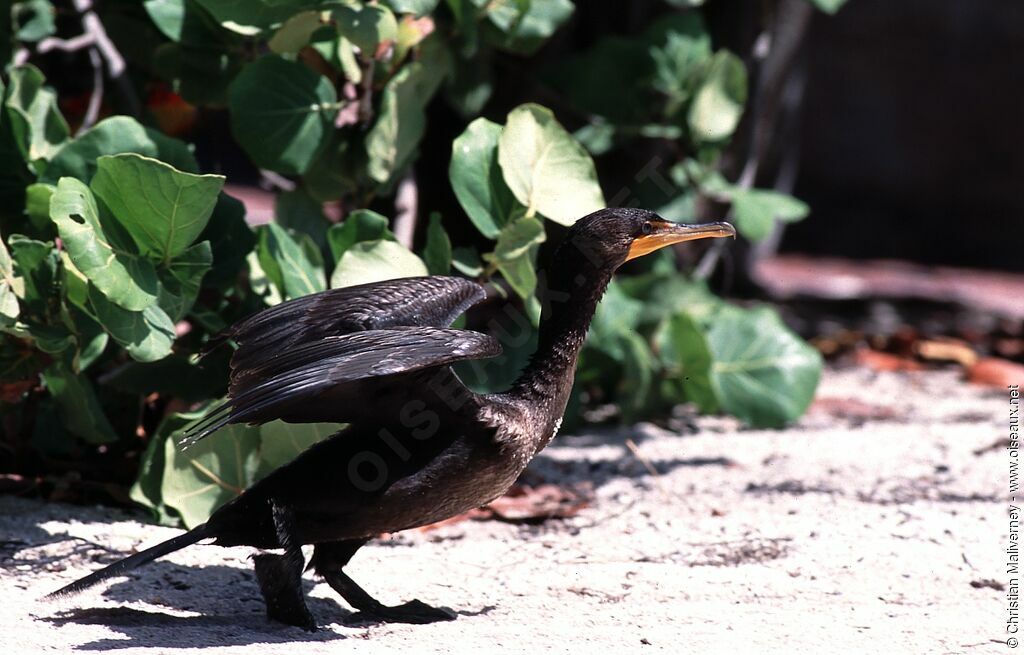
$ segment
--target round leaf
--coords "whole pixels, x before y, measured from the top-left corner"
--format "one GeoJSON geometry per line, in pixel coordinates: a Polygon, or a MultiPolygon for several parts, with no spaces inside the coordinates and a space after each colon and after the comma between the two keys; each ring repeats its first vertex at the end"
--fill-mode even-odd
{"type": "Polygon", "coordinates": [[[346,251],[339,261],[331,278],[331,288],[339,288],[392,279],[427,275],[427,270],[422,260],[403,246],[396,242],[385,240],[356,243],[346,251]]]}
{"type": "Polygon", "coordinates": [[[279,225],[272,223],[260,228],[259,242],[257,250],[260,264],[267,276],[277,287],[286,298],[296,298],[324,290],[325,284],[322,256],[308,235],[294,235],[279,225]]]}
{"type": "Polygon", "coordinates": [[[738,230],[748,239],[759,241],[770,234],[776,220],[787,222],[794,222],[805,218],[809,212],[808,204],[788,195],[777,192],[757,189],[736,189],[732,194],[734,216],[738,230]]]}
{"type": "Polygon", "coordinates": [[[314,159],[320,146],[330,133],[338,107],[336,92],[328,80],[301,64],[289,61],[274,54],[260,59],[243,70],[229,87],[229,104],[232,116],[232,131],[236,139],[258,166],[287,174],[303,174],[314,159]]]}
{"type": "Polygon", "coordinates": [[[732,135],[742,115],[747,98],[747,74],[743,62],[730,52],[724,50],[715,54],[703,83],[699,89],[690,109],[688,121],[694,139],[699,142],[711,142],[723,140],[732,135]]]}
{"type": "Polygon", "coordinates": [[[387,218],[371,210],[361,209],[349,214],[342,223],[331,226],[328,231],[327,237],[331,254],[335,261],[339,260],[350,247],[359,242],[384,239],[395,241],[395,237],[388,227],[389,223],[387,218]]]}
{"type": "Polygon", "coordinates": [[[345,5],[337,7],[332,10],[332,15],[338,25],[338,29],[342,36],[355,45],[368,57],[372,57],[376,51],[379,44],[386,41],[394,41],[397,35],[397,23],[392,12],[382,5],[345,5]]]}
{"type": "Polygon", "coordinates": [[[314,32],[324,25],[319,11],[305,11],[290,17],[277,31],[267,44],[274,53],[296,53],[309,43],[314,32]]]}
{"type": "Polygon", "coordinates": [[[131,235],[142,252],[166,263],[184,252],[196,239],[206,226],[224,183],[224,177],[216,175],[197,175],[181,172],[162,162],[134,154],[101,157],[98,161],[98,169],[91,186],[94,191],[131,235]]]}
{"type": "Polygon", "coordinates": [[[511,219],[513,215],[524,211],[505,182],[498,160],[498,145],[502,130],[501,126],[483,117],[471,122],[467,129],[452,143],[452,155],[449,171],[450,182],[460,205],[480,232],[493,240],[511,219]]]}
{"type": "Polygon", "coordinates": [[[165,465],[159,494],[164,504],[178,511],[187,527],[191,528],[205,521],[216,509],[242,492],[253,480],[259,461],[260,432],[258,428],[241,425],[230,425],[219,431],[216,437],[200,441],[183,451],[177,447],[178,432],[172,433],[163,444],[165,465]]]}
{"type": "Polygon", "coordinates": [[[440,0],[384,0],[384,4],[391,8],[395,13],[411,13],[418,17],[428,14],[436,8],[440,0]]]}
{"type": "Polygon", "coordinates": [[[56,226],[72,263],[108,299],[126,310],[141,311],[156,301],[158,286],[155,269],[150,262],[114,244],[104,230],[93,194],[84,184],[73,178],[61,178],[50,201],[50,215],[56,226]]]}
{"type": "Polygon", "coordinates": [[[593,161],[582,146],[558,123],[550,110],[535,104],[527,104],[516,108],[508,116],[507,124],[499,139],[499,160],[505,181],[518,201],[527,207],[527,214],[531,215],[536,212],[562,225],[571,225],[578,219],[605,206],[604,200],[598,181],[593,161]]]}
{"type": "Polygon", "coordinates": [[[821,374],[822,361],[818,352],[786,327],[775,312],[767,308],[751,310],[727,307],[715,315],[707,335],[707,342],[712,358],[710,369],[711,384],[723,410],[755,426],[779,427],[800,417],[811,402],[821,374]]]}
{"type": "Polygon", "coordinates": [[[133,358],[143,362],[156,361],[170,354],[172,345],[176,335],[174,323],[160,307],[153,303],[141,312],[128,311],[109,301],[93,285],[89,285],[89,300],[99,322],[115,341],[122,345],[133,358]]]}
{"type": "Polygon", "coordinates": [[[29,65],[15,67],[10,73],[10,81],[6,102],[7,116],[13,133],[25,159],[30,162],[41,160],[49,160],[69,137],[69,128],[57,105],[57,97],[54,91],[44,86],[44,75],[36,67],[29,65]]]}
{"type": "Polygon", "coordinates": [[[425,131],[426,119],[423,108],[425,90],[422,85],[425,75],[423,67],[417,63],[405,67],[389,81],[383,92],[378,119],[364,141],[369,160],[366,168],[371,178],[382,184],[388,181],[406,165],[416,149],[425,131]]]}
{"type": "Polygon", "coordinates": [[[126,153],[134,153],[161,160],[181,171],[196,172],[199,168],[187,146],[182,142],[145,127],[132,118],[121,116],[116,116],[104,120],[65,145],[57,152],[41,176],[39,182],[55,184],[60,177],[74,177],[87,183],[91,180],[96,169],[96,161],[100,156],[126,153]]]}
{"type": "Polygon", "coordinates": [[[300,11],[313,8],[322,3],[318,0],[197,0],[215,19],[229,28],[244,34],[252,34],[262,28],[266,28],[282,22],[300,11]]]}
{"type": "Polygon", "coordinates": [[[0,239],[0,326],[6,326],[12,324],[17,319],[20,310],[17,296],[24,293],[24,281],[15,276],[11,257],[6,245],[0,239]]]}
{"type": "Polygon", "coordinates": [[[573,13],[575,6],[571,0],[544,0],[526,1],[518,0],[513,2],[487,3],[487,15],[497,34],[491,34],[491,39],[497,46],[515,53],[529,55],[536,51],[573,13]]]}
{"type": "Polygon", "coordinates": [[[427,230],[426,241],[423,252],[422,258],[430,275],[447,275],[451,272],[452,254],[452,248],[450,240],[441,222],[441,215],[435,212],[431,214],[427,230]]]}

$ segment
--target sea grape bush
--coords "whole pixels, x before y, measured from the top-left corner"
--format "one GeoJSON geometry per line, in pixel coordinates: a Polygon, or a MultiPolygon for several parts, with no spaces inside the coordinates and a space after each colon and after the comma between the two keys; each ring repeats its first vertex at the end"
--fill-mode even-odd
{"type": "MultiPolygon", "coordinates": [[[[748,81],[744,62],[728,50],[714,48],[696,0],[672,0],[644,30],[629,36],[604,36],[522,81],[518,104],[507,104],[500,67],[531,57],[570,23],[577,8],[570,0],[384,0],[377,2],[290,0],[156,0],[90,3],[15,1],[0,30],[3,73],[0,95],[0,408],[11,470],[46,469],[47,463],[119,458],[139,471],[131,494],[165,519],[193,525],[256,478],[331,432],[328,425],[233,426],[185,453],[176,447],[173,435],[223,395],[229,352],[216,352],[199,363],[196,355],[210,336],[237,319],[270,304],[322,290],[402,276],[460,273],[494,285],[534,326],[539,316],[537,268],[544,243],[578,218],[612,201],[599,182],[603,162],[638,140],[660,140],[672,146],[659,201],[644,203],[673,219],[691,219],[701,197],[728,206],[742,236],[761,240],[777,221],[801,220],[809,209],[791,196],[731,183],[719,172],[719,162],[745,111],[748,81]],[[223,160],[200,151],[225,140],[267,178],[282,181],[272,222],[252,228],[242,203],[224,190],[223,160]],[[86,91],[53,77],[53,45],[83,29],[95,39],[60,61],[90,62],[100,84],[86,91]],[[403,212],[413,234],[400,239],[395,197],[416,185],[418,171],[446,188],[419,194],[417,209],[403,212]],[[223,116],[228,130],[212,138],[192,129],[205,116],[223,116]],[[557,107],[530,93],[540,85],[561,92],[557,107]],[[430,134],[452,132],[440,145],[430,134]]],[[[728,304],[682,272],[667,253],[641,273],[618,278],[602,303],[583,354],[571,410],[595,398],[616,403],[624,420],[636,420],[688,400],[707,412],[726,411],[755,426],[780,426],[799,417],[809,404],[820,373],[820,358],[767,308],[746,309],[728,304]]],[[[531,348],[526,337],[500,363],[463,374],[481,388],[501,388],[531,348]]],[[[834,12],[842,2],[817,0],[821,9],[834,12]]]]}

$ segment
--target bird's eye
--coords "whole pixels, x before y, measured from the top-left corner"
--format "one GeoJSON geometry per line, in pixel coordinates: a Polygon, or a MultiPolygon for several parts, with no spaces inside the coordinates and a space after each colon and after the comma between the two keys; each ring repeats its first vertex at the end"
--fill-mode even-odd
{"type": "Polygon", "coordinates": [[[649,222],[645,222],[641,229],[643,235],[648,235],[652,232],[653,228],[652,224],[649,222]]]}

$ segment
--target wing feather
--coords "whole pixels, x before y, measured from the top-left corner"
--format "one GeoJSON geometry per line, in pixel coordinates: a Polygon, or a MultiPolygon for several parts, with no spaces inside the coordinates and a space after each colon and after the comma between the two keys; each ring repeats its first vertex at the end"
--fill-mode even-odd
{"type": "Polygon", "coordinates": [[[231,338],[239,345],[232,357],[232,369],[243,371],[298,344],[316,342],[327,337],[369,330],[403,326],[416,327],[447,327],[470,307],[484,300],[487,292],[481,285],[463,278],[439,276],[414,278],[404,278],[324,291],[284,302],[236,323],[208,342],[204,354],[231,338]]]}
{"type": "MultiPolygon", "coordinates": [[[[387,329],[375,329],[323,338],[315,342],[299,344],[251,366],[233,377],[226,401],[186,431],[183,441],[188,446],[230,423],[260,423],[291,414],[297,406],[327,393],[341,397],[359,397],[360,386],[371,380],[412,373],[429,368],[445,367],[460,360],[492,357],[501,353],[500,343],[491,336],[467,330],[427,327],[399,327],[387,329]]],[[[331,407],[332,421],[349,422],[365,408],[339,404],[331,407]]],[[[319,414],[313,421],[325,420],[319,414]]]]}

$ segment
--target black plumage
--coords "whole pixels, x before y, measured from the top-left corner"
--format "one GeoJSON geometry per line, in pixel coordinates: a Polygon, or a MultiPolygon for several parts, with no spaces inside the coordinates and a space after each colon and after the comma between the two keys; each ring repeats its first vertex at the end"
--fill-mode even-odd
{"type": "Polygon", "coordinates": [[[276,419],[294,422],[345,422],[349,426],[275,471],[217,510],[204,525],[66,586],[53,595],[73,593],[200,540],[212,537],[218,545],[284,550],[283,555],[265,553],[255,556],[256,572],[271,618],[312,629],[315,624],[301,594],[302,545],[315,545],[310,566],[354,607],[387,621],[424,622],[454,618],[452,613],[413,601],[391,608],[378,603],[342,571],[355,551],[374,536],[436,522],[490,502],[509,488],[531,459],[556,434],[572,386],[576,360],[597,305],[616,268],[627,260],[680,241],[735,234],[728,224],[676,225],[642,209],[604,209],[579,220],[557,251],[545,281],[538,349],[512,388],[502,393],[479,395],[466,388],[449,366],[458,361],[498,356],[502,348],[492,336],[448,327],[468,308],[486,298],[485,288],[472,281],[450,277],[407,278],[323,292],[283,303],[240,322],[209,343],[211,349],[229,340],[236,342],[227,400],[186,431],[185,443],[194,442],[231,423],[260,423],[276,419]]]}

